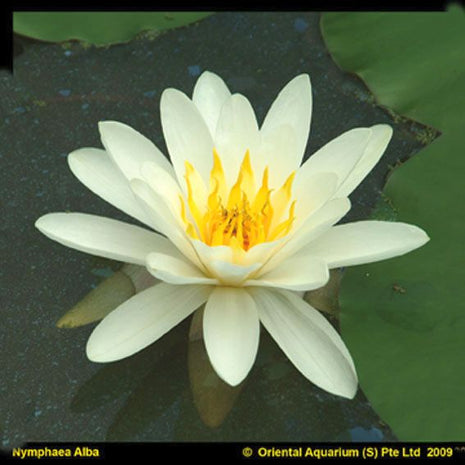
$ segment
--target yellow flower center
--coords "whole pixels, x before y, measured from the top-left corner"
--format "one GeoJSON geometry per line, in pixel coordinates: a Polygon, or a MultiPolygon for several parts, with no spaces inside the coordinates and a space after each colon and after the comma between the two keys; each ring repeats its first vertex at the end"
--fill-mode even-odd
{"type": "Polygon", "coordinates": [[[278,239],[289,233],[294,219],[295,200],[291,204],[291,190],[295,172],[292,172],[280,189],[274,191],[268,187],[268,166],[264,170],[260,188],[256,188],[255,178],[251,164],[249,150],[244,157],[236,181],[229,191],[220,158],[214,149],[213,154],[213,167],[210,173],[210,180],[208,193],[203,185],[199,175],[189,162],[185,161],[187,192],[187,201],[192,221],[187,216],[184,198],[180,197],[182,218],[189,236],[194,239],[198,239],[210,246],[226,245],[236,249],[241,249],[245,251],[258,244],[278,239]]]}

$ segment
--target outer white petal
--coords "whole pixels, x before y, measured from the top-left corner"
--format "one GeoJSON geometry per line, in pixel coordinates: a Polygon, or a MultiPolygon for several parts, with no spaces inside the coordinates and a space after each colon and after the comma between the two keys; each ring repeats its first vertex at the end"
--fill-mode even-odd
{"type": "Polygon", "coordinates": [[[160,283],[139,293],[121,305],[107,316],[93,331],[88,341],[86,351],[89,359],[96,362],[110,362],[127,357],[143,349],[158,339],[183,320],[206,301],[211,291],[209,286],[175,286],[164,283],[160,283]]]}
{"type": "Polygon", "coordinates": [[[363,155],[359,161],[355,166],[339,189],[336,195],[339,196],[348,196],[355,189],[374,167],[378,162],[383,154],[392,136],[392,128],[388,125],[384,124],[380,124],[371,127],[372,134],[363,155]]]}
{"type": "Polygon", "coordinates": [[[234,386],[239,384],[247,375],[254,363],[259,343],[259,320],[255,302],[243,288],[217,287],[210,296],[205,307],[203,322],[204,340],[209,358],[218,376],[227,383],[234,386]]]}
{"type": "Polygon", "coordinates": [[[138,203],[129,185],[128,181],[108,155],[105,150],[93,148],[82,148],[69,154],[68,161],[71,170],[76,177],[89,189],[94,193],[117,208],[144,223],[151,226],[150,220],[138,203]]]}
{"type": "MultiPolygon", "coordinates": [[[[294,150],[281,154],[281,158],[285,159],[285,164],[288,166],[286,172],[289,173],[300,166],[304,154],[308,139],[309,134],[312,108],[312,99],[310,79],[308,75],[302,74],[291,80],[281,91],[271,106],[266,116],[260,131],[263,139],[267,139],[275,130],[281,126],[290,126],[295,134],[295,143],[294,150]]],[[[275,160],[270,160],[270,172],[274,171],[274,164],[275,160]]],[[[283,166],[283,160],[281,159],[278,165],[283,166]]]]}
{"type": "Polygon", "coordinates": [[[116,164],[118,165],[125,177],[129,180],[136,177],[140,177],[140,167],[144,162],[149,161],[157,164],[166,171],[169,175],[174,176],[173,168],[166,157],[162,153],[150,140],[129,126],[119,122],[111,121],[99,122],[99,128],[103,145],[116,164]]]}
{"type": "Polygon", "coordinates": [[[271,257],[263,267],[261,271],[265,273],[269,272],[282,262],[286,258],[292,256],[313,240],[326,231],[333,225],[339,221],[350,209],[350,201],[346,198],[339,198],[331,200],[306,220],[298,230],[289,234],[287,240],[282,242],[278,250],[274,251],[271,257]]]}
{"type": "Polygon", "coordinates": [[[214,137],[218,120],[220,115],[221,107],[231,94],[223,80],[217,75],[208,71],[204,71],[198,79],[194,87],[192,100],[201,114],[209,129],[211,136],[214,137]]]}
{"type": "MultiPolygon", "coordinates": [[[[320,173],[332,172],[336,174],[338,178],[338,188],[343,183],[362,157],[372,135],[373,131],[369,128],[355,128],[342,134],[325,145],[308,158],[297,171],[294,183],[294,189],[299,189],[307,184],[308,177],[320,173]]],[[[348,195],[337,195],[343,197],[348,195]]]]}
{"type": "Polygon", "coordinates": [[[90,254],[134,264],[145,265],[146,256],[151,252],[171,253],[174,248],[170,241],[160,235],[137,226],[111,219],[83,213],[49,213],[39,218],[35,224],[38,229],[48,237],[64,245],[90,254]]]}
{"type": "MultiPolygon", "coordinates": [[[[251,160],[256,153],[259,145],[260,139],[259,130],[254,111],[250,103],[247,98],[240,94],[234,94],[223,103],[217,126],[214,141],[215,146],[221,159],[227,182],[230,187],[235,183],[241,163],[247,150],[250,150],[251,160]]],[[[262,181],[259,178],[257,182],[262,181]]]]}
{"type": "Polygon", "coordinates": [[[163,92],[160,105],[162,127],[167,147],[180,185],[185,189],[185,160],[189,161],[196,169],[204,181],[208,182],[213,160],[213,141],[209,130],[197,107],[185,94],[175,89],[170,88],[163,92]]]}
{"type": "Polygon", "coordinates": [[[247,280],[243,286],[256,286],[273,287],[297,291],[306,291],[316,289],[325,285],[329,278],[329,272],[328,267],[324,261],[306,256],[301,256],[300,254],[291,257],[280,263],[277,267],[265,274],[260,274],[252,279],[247,280]]]}
{"type": "Polygon", "coordinates": [[[180,254],[172,255],[157,253],[150,253],[147,258],[147,269],[151,274],[161,280],[171,284],[205,284],[214,285],[218,284],[218,280],[209,278],[201,271],[180,254]]]}
{"type": "Polygon", "coordinates": [[[303,256],[322,258],[330,268],[362,264],[378,261],[405,254],[425,244],[430,239],[423,230],[413,225],[397,222],[373,221],[359,221],[335,226],[312,242],[302,250],[303,256]]]}
{"type": "Polygon", "coordinates": [[[329,392],[350,399],[356,395],[358,381],[352,359],[345,345],[336,331],[322,315],[294,293],[289,291],[281,291],[257,288],[248,288],[257,305],[260,319],[264,326],[297,369],[308,379],[321,388],[329,392]]]}

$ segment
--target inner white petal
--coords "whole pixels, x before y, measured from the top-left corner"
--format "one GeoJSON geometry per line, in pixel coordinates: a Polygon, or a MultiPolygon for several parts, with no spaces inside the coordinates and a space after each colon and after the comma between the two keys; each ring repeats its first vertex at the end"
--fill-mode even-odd
{"type": "Polygon", "coordinates": [[[261,263],[257,263],[247,266],[234,264],[229,262],[217,260],[212,260],[206,265],[214,277],[215,277],[223,284],[227,286],[236,286],[241,285],[256,271],[261,267],[261,263]]]}
{"type": "Polygon", "coordinates": [[[261,271],[265,273],[270,271],[280,264],[285,259],[293,255],[314,239],[325,232],[333,225],[339,221],[350,209],[350,201],[346,198],[340,198],[331,200],[321,208],[307,218],[299,229],[291,232],[280,245],[278,250],[275,250],[272,256],[264,265],[261,271]]]}
{"type": "Polygon", "coordinates": [[[237,94],[233,94],[223,104],[216,129],[214,141],[216,149],[221,158],[228,186],[232,186],[236,180],[241,163],[247,150],[249,150],[252,158],[254,157],[258,147],[260,139],[259,130],[254,111],[251,104],[243,95],[237,94]]]}
{"type": "Polygon", "coordinates": [[[312,107],[312,96],[310,80],[308,75],[302,74],[291,80],[281,91],[271,106],[266,116],[260,131],[263,138],[268,138],[275,130],[281,126],[291,126],[295,135],[295,145],[292,152],[289,150],[280,162],[287,167],[286,172],[288,173],[296,169],[300,166],[305,150],[309,136],[312,107]]]}
{"type": "Polygon", "coordinates": [[[378,162],[385,151],[391,139],[393,132],[392,128],[388,125],[384,124],[378,124],[370,128],[371,134],[370,138],[362,156],[353,169],[349,174],[340,187],[337,193],[338,196],[349,196],[352,192],[372,170],[378,162]]]}
{"type": "Polygon", "coordinates": [[[183,93],[175,89],[167,89],[162,93],[160,107],[162,127],[166,143],[179,184],[186,193],[185,172],[185,161],[190,162],[199,173],[204,181],[208,182],[210,171],[212,167],[213,140],[206,123],[194,103],[183,93]]]}
{"type": "MultiPolygon", "coordinates": [[[[338,178],[338,188],[344,183],[359,161],[362,157],[367,146],[373,131],[369,128],[355,128],[344,133],[332,140],[326,144],[312,155],[305,161],[297,172],[294,185],[297,190],[306,186],[308,177],[320,173],[334,172],[338,178]]],[[[343,193],[338,193],[338,197],[344,197],[343,193]]]]}
{"type": "Polygon", "coordinates": [[[319,259],[298,254],[288,258],[275,268],[267,273],[256,273],[252,279],[248,279],[243,286],[256,286],[273,287],[297,291],[307,291],[320,288],[326,284],[329,278],[329,272],[328,267],[325,262],[319,259]]]}
{"type": "Polygon", "coordinates": [[[291,173],[299,167],[290,161],[297,150],[296,133],[290,124],[283,124],[266,134],[260,132],[261,141],[257,152],[251,158],[251,163],[258,180],[261,179],[265,167],[269,166],[269,183],[272,188],[279,188],[291,173]]]}
{"type": "Polygon", "coordinates": [[[132,189],[146,211],[147,215],[151,217],[155,228],[167,237],[170,241],[174,243],[178,250],[197,266],[203,270],[203,266],[196,251],[193,246],[192,242],[185,232],[183,225],[180,219],[173,214],[169,207],[164,204],[164,199],[150,188],[147,183],[140,179],[133,179],[130,184],[132,189]]]}
{"type": "Polygon", "coordinates": [[[336,174],[331,171],[326,173],[319,173],[307,176],[305,183],[300,182],[297,186],[293,185],[293,196],[296,201],[295,214],[296,219],[292,228],[296,230],[301,227],[310,216],[324,206],[334,195],[338,186],[338,178],[336,174]]]}
{"type": "Polygon", "coordinates": [[[201,74],[196,83],[193,92],[192,100],[200,112],[208,127],[212,138],[214,137],[222,106],[231,94],[225,83],[220,77],[213,73],[208,71],[206,71],[201,74]]]}
{"type": "Polygon", "coordinates": [[[158,253],[152,253],[147,256],[147,268],[150,273],[159,279],[172,284],[208,284],[213,285],[218,284],[218,280],[207,277],[199,268],[195,266],[180,254],[172,254],[170,255],[158,253]]]}

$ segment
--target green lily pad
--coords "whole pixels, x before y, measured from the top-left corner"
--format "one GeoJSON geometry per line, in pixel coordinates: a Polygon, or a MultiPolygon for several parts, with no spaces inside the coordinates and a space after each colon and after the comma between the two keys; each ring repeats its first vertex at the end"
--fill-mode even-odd
{"type": "Polygon", "coordinates": [[[375,409],[403,441],[460,441],[465,437],[465,397],[462,392],[465,381],[465,347],[464,278],[465,250],[462,233],[465,229],[463,174],[465,170],[464,148],[465,144],[465,13],[459,6],[451,6],[447,12],[427,13],[330,13],[322,16],[322,31],[331,54],[338,65],[362,78],[381,104],[397,113],[438,128],[443,135],[406,163],[394,169],[388,179],[384,193],[395,208],[396,220],[415,224],[425,229],[432,239],[425,247],[403,257],[346,270],[341,289],[341,331],[354,357],[359,374],[361,386],[375,409]]]}
{"type": "Polygon", "coordinates": [[[129,41],[143,31],[159,32],[168,29],[185,25],[201,19],[211,14],[206,12],[178,12],[174,13],[164,12],[14,12],[13,17],[13,29],[15,33],[39,40],[54,42],[60,42],[75,39],[97,45],[104,45],[129,41]]]}

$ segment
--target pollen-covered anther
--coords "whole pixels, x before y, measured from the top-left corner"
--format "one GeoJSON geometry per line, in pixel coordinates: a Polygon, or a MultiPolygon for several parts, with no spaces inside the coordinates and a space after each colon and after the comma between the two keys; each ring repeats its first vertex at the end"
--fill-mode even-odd
{"type": "Polygon", "coordinates": [[[268,184],[268,166],[264,169],[260,186],[257,190],[255,175],[252,168],[249,150],[245,154],[235,182],[230,188],[227,184],[220,157],[214,149],[213,154],[213,166],[210,173],[209,190],[206,199],[200,198],[194,187],[200,177],[191,163],[185,162],[185,176],[187,188],[187,201],[181,198],[181,215],[187,234],[194,239],[199,239],[210,246],[224,245],[245,250],[264,242],[278,239],[288,234],[292,228],[294,220],[295,201],[291,202],[292,196],[291,190],[295,172],[291,174],[280,189],[273,191],[268,184]],[[187,217],[186,208],[186,202],[188,207],[192,221],[187,217]]]}

